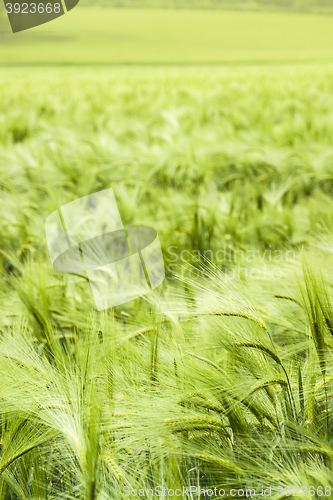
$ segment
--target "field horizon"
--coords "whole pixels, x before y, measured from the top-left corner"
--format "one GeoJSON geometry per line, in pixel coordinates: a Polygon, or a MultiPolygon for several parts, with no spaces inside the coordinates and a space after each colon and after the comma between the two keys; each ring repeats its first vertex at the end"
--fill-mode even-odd
{"type": "Polygon", "coordinates": [[[3,33],[0,48],[0,65],[59,64],[69,65],[92,64],[223,64],[253,62],[333,61],[333,16],[323,16],[314,14],[222,11],[133,9],[116,9],[104,7],[78,7],[68,14],[42,26],[15,34],[3,33]]]}

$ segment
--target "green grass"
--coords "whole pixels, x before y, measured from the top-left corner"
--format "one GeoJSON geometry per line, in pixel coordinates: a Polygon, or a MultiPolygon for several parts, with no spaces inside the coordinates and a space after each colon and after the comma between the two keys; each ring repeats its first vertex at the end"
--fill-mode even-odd
{"type": "MultiPolygon", "coordinates": [[[[0,89],[0,500],[123,498],[123,488],[185,487],[250,488],[272,487],[272,498],[281,498],[279,487],[333,488],[333,370],[333,291],[333,216],[333,65],[213,68],[113,68],[3,69],[0,89]],[[51,268],[43,226],[48,215],[59,206],[77,198],[112,186],[124,224],[151,225],[159,231],[168,278],[159,288],[143,298],[98,314],[85,276],[59,274],[51,268]],[[210,256],[212,260],[195,260],[193,255],[210,256]]],[[[309,490],[304,498],[315,498],[309,490]]]]}
{"type": "Polygon", "coordinates": [[[25,32],[3,35],[0,47],[0,64],[59,64],[188,63],[220,63],[243,62],[302,61],[333,60],[333,17],[329,16],[283,13],[216,11],[184,10],[115,9],[98,7],[92,8],[79,6],[66,15],[50,23],[25,32]]]}

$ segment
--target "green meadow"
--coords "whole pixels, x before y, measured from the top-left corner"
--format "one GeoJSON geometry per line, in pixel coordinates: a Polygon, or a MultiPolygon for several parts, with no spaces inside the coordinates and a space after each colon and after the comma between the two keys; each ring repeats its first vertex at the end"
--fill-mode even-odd
{"type": "Polygon", "coordinates": [[[68,14],[40,27],[20,33],[3,35],[0,47],[0,64],[14,65],[19,64],[93,64],[192,63],[216,63],[331,60],[333,56],[333,16],[288,13],[252,12],[244,12],[217,10],[114,9],[106,7],[78,7],[68,14]]]}
{"type": "Polygon", "coordinates": [[[14,35],[2,33],[0,52],[0,394],[0,500],[116,500],[126,498],[264,498],[331,498],[333,491],[333,147],[333,16],[262,12],[143,10],[78,7],[67,15],[43,27],[14,35]],[[151,226],[159,232],[166,273],[165,281],[148,295],[98,313],[86,274],[64,274],[53,270],[46,243],[45,220],[54,210],[76,199],[112,187],[124,225],[151,226]]]}

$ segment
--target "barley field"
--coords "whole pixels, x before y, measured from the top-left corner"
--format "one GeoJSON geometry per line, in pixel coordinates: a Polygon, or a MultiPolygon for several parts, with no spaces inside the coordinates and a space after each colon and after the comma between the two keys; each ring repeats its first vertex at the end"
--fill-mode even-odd
{"type": "Polygon", "coordinates": [[[285,12],[264,12],[213,10],[131,9],[111,8],[99,6],[85,7],[80,5],[73,10],[50,23],[12,35],[8,21],[0,22],[0,64],[9,66],[14,65],[94,65],[189,64],[228,64],[266,62],[313,62],[333,60],[333,15],[313,15],[285,12]]]}
{"type": "Polygon", "coordinates": [[[333,231],[333,64],[306,65],[161,67],[67,68],[2,68],[0,87],[0,374],[0,500],[144,498],[175,498],[188,490],[187,498],[264,497],[330,497],[333,485],[333,336],[333,231]],[[160,287],[141,299],[97,313],[86,276],[56,273],[52,268],[47,249],[44,225],[46,216],[65,203],[112,186],[124,225],[150,225],[159,232],[167,276],[160,287]]]}

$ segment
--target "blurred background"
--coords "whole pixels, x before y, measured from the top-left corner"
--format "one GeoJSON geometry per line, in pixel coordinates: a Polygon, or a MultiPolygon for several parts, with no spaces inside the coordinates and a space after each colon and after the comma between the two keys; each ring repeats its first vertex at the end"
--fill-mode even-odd
{"type": "Polygon", "coordinates": [[[1,27],[0,64],[10,65],[21,64],[81,64],[200,63],[261,62],[308,60],[327,60],[333,56],[333,18],[329,14],[333,12],[333,4],[330,0],[139,0],[81,0],[78,6],[66,15],[34,29],[12,34],[3,6],[1,6],[1,27]]]}

